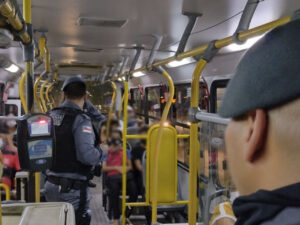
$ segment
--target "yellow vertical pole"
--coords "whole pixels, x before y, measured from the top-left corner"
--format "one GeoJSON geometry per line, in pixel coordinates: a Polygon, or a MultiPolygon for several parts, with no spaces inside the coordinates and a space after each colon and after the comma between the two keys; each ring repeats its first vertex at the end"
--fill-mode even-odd
{"type": "Polygon", "coordinates": [[[172,79],[170,75],[164,69],[160,68],[159,67],[159,71],[164,77],[167,81],[169,86],[169,98],[164,109],[161,119],[160,123],[160,127],[158,133],[156,146],[154,156],[154,164],[152,176],[154,176],[149,179],[153,178],[152,179],[152,224],[157,223],[157,203],[158,183],[158,162],[159,150],[162,137],[163,129],[163,125],[167,118],[172,102],[174,95],[174,84],[172,79]]]}
{"type": "MultiPolygon", "coordinates": [[[[198,141],[198,123],[192,122],[190,128],[190,148],[189,163],[190,161],[189,170],[189,194],[188,217],[188,221],[189,225],[196,225],[196,218],[198,206],[197,205],[197,174],[199,162],[200,152],[198,141]]],[[[201,74],[205,67],[207,63],[204,59],[200,59],[195,68],[193,75],[191,87],[191,99],[190,108],[198,108],[199,100],[199,81],[201,74]]]]}
{"type": "Polygon", "coordinates": [[[107,121],[106,128],[106,135],[108,138],[110,131],[110,123],[112,114],[114,109],[117,93],[117,88],[115,83],[113,82],[111,82],[112,90],[113,88],[113,93],[111,103],[109,110],[107,121]]]}
{"type": "MultiPolygon", "coordinates": [[[[6,200],[7,201],[11,200],[10,199],[10,191],[9,187],[5,184],[0,184],[0,189],[3,188],[5,190],[6,200]]],[[[0,200],[0,225],[2,225],[2,206],[1,197],[0,200]]]]}
{"type": "Polygon", "coordinates": [[[21,77],[19,83],[19,93],[21,101],[25,114],[29,113],[28,112],[26,100],[24,93],[24,87],[26,79],[26,73],[24,72],[21,77]]]}
{"type": "Polygon", "coordinates": [[[124,107],[123,114],[123,150],[122,169],[122,225],[125,225],[126,215],[125,217],[126,203],[126,186],[127,174],[126,163],[127,165],[126,159],[127,153],[126,155],[127,145],[127,140],[126,135],[127,137],[127,118],[128,94],[128,81],[126,77],[126,81],[124,83],[124,107]]]}

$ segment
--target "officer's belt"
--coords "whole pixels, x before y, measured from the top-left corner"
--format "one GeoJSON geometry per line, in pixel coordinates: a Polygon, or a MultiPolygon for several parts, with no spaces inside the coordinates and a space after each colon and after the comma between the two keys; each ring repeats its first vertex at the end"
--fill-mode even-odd
{"type": "Polygon", "coordinates": [[[62,186],[67,185],[69,189],[71,189],[80,190],[80,189],[88,186],[88,181],[77,180],[73,179],[59,177],[51,176],[47,176],[47,181],[56,185],[60,185],[62,186]]]}

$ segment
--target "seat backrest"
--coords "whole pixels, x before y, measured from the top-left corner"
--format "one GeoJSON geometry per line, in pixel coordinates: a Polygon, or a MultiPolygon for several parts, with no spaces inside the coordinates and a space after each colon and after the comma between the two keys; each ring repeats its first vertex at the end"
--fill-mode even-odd
{"type": "MultiPolygon", "coordinates": [[[[177,132],[175,128],[171,126],[162,128],[162,135],[159,148],[158,157],[158,188],[157,199],[158,203],[166,204],[177,201],[177,132]]],[[[150,198],[149,200],[151,203],[153,196],[153,179],[155,176],[153,173],[154,164],[156,159],[155,158],[155,152],[157,147],[158,139],[158,135],[160,127],[159,125],[155,125],[150,128],[148,132],[147,153],[147,164],[146,185],[147,188],[145,192],[150,191],[149,194],[150,198]]]]}

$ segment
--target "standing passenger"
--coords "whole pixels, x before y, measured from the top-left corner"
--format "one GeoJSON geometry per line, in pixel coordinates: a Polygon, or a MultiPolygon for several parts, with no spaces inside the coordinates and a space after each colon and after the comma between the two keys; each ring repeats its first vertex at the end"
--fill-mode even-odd
{"type": "Polygon", "coordinates": [[[64,93],[65,101],[58,107],[48,112],[53,119],[55,128],[56,142],[56,155],[54,164],[51,170],[47,172],[47,182],[45,183],[46,197],[47,201],[63,201],[71,203],[74,207],[76,215],[76,225],[89,225],[91,220],[89,209],[90,193],[88,187],[88,177],[91,171],[92,167],[99,164],[102,156],[102,150],[94,145],[96,138],[92,126],[91,119],[84,113],[83,108],[86,99],[87,99],[85,82],[78,77],[71,77],[64,82],[62,89],[64,93]]]}
{"type": "Polygon", "coordinates": [[[300,32],[300,20],[297,19],[275,29],[267,34],[247,52],[239,64],[234,77],[229,84],[219,114],[224,117],[231,117],[232,121],[228,125],[225,136],[227,155],[231,176],[241,195],[233,202],[233,211],[237,218],[236,225],[273,225],[300,224],[300,135],[300,44],[299,40],[300,32]]]}

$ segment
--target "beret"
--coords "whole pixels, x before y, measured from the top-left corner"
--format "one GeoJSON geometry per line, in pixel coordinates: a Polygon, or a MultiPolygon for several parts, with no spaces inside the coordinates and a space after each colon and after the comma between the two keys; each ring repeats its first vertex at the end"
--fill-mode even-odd
{"type": "Polygon", "coordinates": [[[237,67],[234,75],[227,87],[219,112],[220,116],[225,117],[234,117],[242,115],[253,109],[269,109],[288,102],[300,97],[300,43],[299,39],[300,35],[300,19],[296,19],[282,26],[276,28],[269,32],[247,51],[241,60],[237,67]]]}
{"type": "Polygon", "coordinates": [[[81,83],[85,85],[83,86],[86,86],[84,80],[81,78],[77,76],[72,76],[74,77],[71,77],[65,80],[62,87],[62,91],[64,91],[67,86],[72,83],[81,83]]]}

